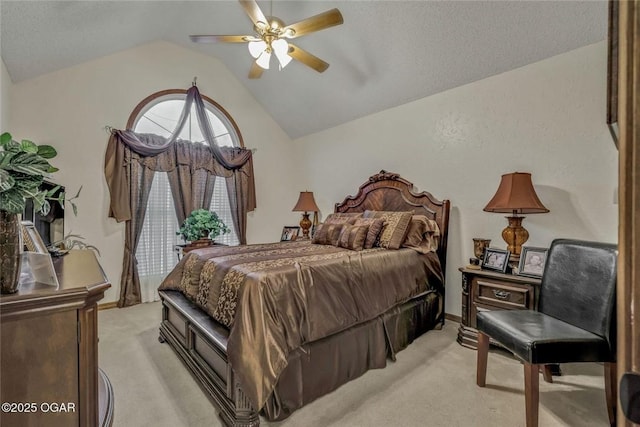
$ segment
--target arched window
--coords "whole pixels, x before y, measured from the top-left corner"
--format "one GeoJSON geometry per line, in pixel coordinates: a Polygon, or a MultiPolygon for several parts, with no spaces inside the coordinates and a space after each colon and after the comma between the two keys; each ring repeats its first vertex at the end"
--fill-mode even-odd
{"type": "MultiPolygon", "coordinates": [[[[174,249],[176,244],[184,242],[176,233],[179,228],[166,172],[155,172],[142,231],[136,253],[143,302],[153,301],[158,299],[156,290],[162,280],[177,263],[177,254],[174,249]]],[[[151,95],[138,104],[130,116],[127,128],[139,133],[150,133],[168,137],[174,130],[184,106],[187,91],[177,89],[162,91],[151,95]]],[[[244,147],[241,135],[234,121],[222,107],[209,98],[202,96],[218,147],[227,146],[244,147]]],[[[237,245],[239,241],[233,222],[229,205],[229,199],[224,178],[218,177],[215,182],[214,190],[210,210],[215,211],[232,232],[217,237],[215,241],[229,245],[237,245]]],[[[193,142],[204,142],[193,105],[189,119],[178,138],[193,142]]]]}

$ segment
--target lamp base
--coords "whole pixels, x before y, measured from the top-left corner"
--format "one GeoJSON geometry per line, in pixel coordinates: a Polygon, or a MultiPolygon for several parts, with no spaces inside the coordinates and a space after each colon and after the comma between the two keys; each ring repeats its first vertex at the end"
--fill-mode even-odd
{"type": "Polygon", "coordinates": [[[305,212],[304,211],[302,220],[299,223],[303,233],[302,239],[308,239],[310,238],[309,233],[309,229],[311,228],[312,224],[311,220],[309,218],[309,213],[305,212]]]}
{"type": "Polygon", "coordinates": [[[507,248],[510,253],[510,263],[517,265],[520,258],[521,250],[521,246],[529,239],[529,233],[522,225],[522,221],[525,217],[511,216],[507,217],[509,224],[502,232],[502,237],[507,244],[507,248]]]}

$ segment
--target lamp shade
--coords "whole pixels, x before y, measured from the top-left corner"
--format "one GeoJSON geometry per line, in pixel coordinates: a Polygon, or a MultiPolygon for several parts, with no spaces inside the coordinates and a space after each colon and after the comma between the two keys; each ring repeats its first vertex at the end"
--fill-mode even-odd
{"type": "Polygon", "coordinates": [[[320,211],[314,199],[313,192],[304,191],[301,192],[298,200],[295,206],[291,211],[308,212],[315,212],[320,211]]]}
{"type": "Polygon", "coordinates": [[[495,194],[483,210],[487,212],[522,214],[546,213],[550,211],[541,203],[533,186],[530,173],[516,172],[502,175],[501,181],[495,194]]]}

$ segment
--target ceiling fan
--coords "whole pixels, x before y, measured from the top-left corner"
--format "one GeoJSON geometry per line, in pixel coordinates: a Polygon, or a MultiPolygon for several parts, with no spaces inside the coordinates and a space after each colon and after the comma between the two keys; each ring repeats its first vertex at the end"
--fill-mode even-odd
{"type": "Polygon", "coordinates": [[[269,69],[269,65],[272,53],[277,57],[280,69],[284,68],[291,60],[295,59],[321,73],[329,67],[328,63],[289,42],[288,39],[292,39],[331,27],[342,24],[343,18],[339,10],[335,8],[287,26],[283,21],[273,16],[265,16],[255,0],[239,0],[246,13],[254,24],[255,35],[193,35],[189,36],[192,42],[203,43],[228,42],[233,43],[248,43],[249,52],[255,59],[249,73],[249,78],[256,79],[260,77],[265,69],[269,69]]]}

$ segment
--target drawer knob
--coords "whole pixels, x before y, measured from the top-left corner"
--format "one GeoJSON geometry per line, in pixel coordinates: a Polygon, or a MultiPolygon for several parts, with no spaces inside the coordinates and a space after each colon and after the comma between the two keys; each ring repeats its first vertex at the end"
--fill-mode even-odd
{"type": "Polygon", "coordinates": [[[508,299],[510,295],[510,292],[502,290],[493,290],[493,293],[496,298],[504,300],[508,299]]]}

